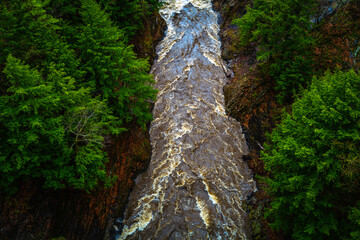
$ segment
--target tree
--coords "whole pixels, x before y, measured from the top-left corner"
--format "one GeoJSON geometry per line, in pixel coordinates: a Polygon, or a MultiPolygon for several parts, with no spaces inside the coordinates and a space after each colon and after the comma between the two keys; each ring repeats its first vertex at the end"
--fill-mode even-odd
{"type": "MultiPolygon", "coordinates": [[[[27,1],[13,1],[2,8],[0,14],[0,27],[3,31],[1,37],[0,46],[2,49],[2,53],[0,56],[0,71],[2,72],[7,57],[10,53],[15,57],[22,59],[33,68],[42,69],[45,74],[49,74],[51,63],[53,63],[57,69],[63,69],[66,73],[76,79],[83,78],[84,73],[79,70],[80,61],[76,56],[74,51],[61,34],[62,28],[59,20],[46,13],[43,2],[38,0],[29,0],[27,1]]],[[[3,90],[8,86],[6,82],[2,82],[3,90]]]]}
{"type": "Polygon", "coordinates": [[[94,0],[72,1],[62,0],[50,1],[32,0],[22,1],[14,0],[0,6],[0,45],[2,53],[0,57],[0,99],[0,133],[2,137],[0,141],[0,191],[15,192],[17,184],[29,179],[39,179],[44,182],[44,187],[60,188],[69,187],[79,189],[92,190],[100,181],[110,184],[110,178],[105,171],[106,154],[104,150],[104,136],[116,135],[126,130],[123,123],[135,119],[143,126],[151,119],[150,102],[155,99],[156,91],[151,87],[152,76],[148,74],[149,64],[147,60],[137,58],[131,47],[127,45],[123,33],[109,20],[108,16],[94,0]]]}
{"type": "Polygon", "coordinates": [[[119,0],[115,1],[109,0],[100,0],[100,2],[110,14],[111,18],[118,26],[121,29],[125,32],[126,36],[131,36],[135,34],[143,25],[143,23],[147,16],[151,14],[155,10],[159,9],[160,3],[156,0],[119,0]]]}
{"type": "Polygon", "coordinates": [[[357,206],[352,208],[351,209],[349,216],[349,221],[350,219],[353,225],[354,225],[353,229],[350,234],[351,238],[351,239],[356,240],[356,239],[360,239],[360,202],[358,202],[357,206]]]}
{"type": "Polygon", "coordinates": [[[359,200],[360,178],[360,91],[360,76],[353,71],[333,74],[328,73],[322,78],[314,78],[310,87],[304,93],[302,98],[296,100],[292,107],[292,115],[285,114],[280,125],[269,136],[270,145],[266,145],[262,158],[271,177],[265,180],[269,186],[269,190],[274,198],[267,214],[268,218],[273,221],[272,226],[278,230],[282,229],[294,239],[341,239],[349,236],[350,232],[357,234],[359,219],[358,210],[353,209],[349,221],[347,216],[359,200]]]}
{"type": "Polygon", "coordinates": [[[82,61],[82,69],[86,74],[83,84],[92,88],[93,95],[101,95],[104,99],[108,99],[109,105],[119,120],[125,122],[136,118],[138,123],[144,126],[151,119],[150,106],[150,100],[155,100],[156,92],[150,84],[153,83],[152,76],[148,74],[150,67],[147,59],[137,59],[132,47],[126,45],[123,32],[116,27],[110,20],[108,16],[94,0],[83,0],[81,13],[83,25],[79,27],[79,34],[75,36],[77,40],[74,48],[79,50],[79,57],[82,61]]]}
{"type": "Polygon", "coordinates": [[[37,71],[22,63],[17,59],[9,55],[4,72],[10,84],[6,95],[0,96],[0,133],[2,137],[0,143],[0,169],[1,175],[0,186],[1,190],[10,193],[16,191],[17,181],[33,178],[43,179],[45,187],[59,188],[70,187],[88,190],[92,189],[99,181],[110,182],[110,178],[106,174],[104,164],[107,160],[106,153],[102,150],[103,134],[111,132],[115,133],[119,131],[111,127],[111,122],[117,119],[110,115],[105,103],[91,97],[88,89],[82,88],[78,89],[74,87],[75,82],[73,78],[66,76],[64,72],[55,68],[55,64],[50,64],[50,74],[45,78],[37,71]],[[83,117],[83,111],[90,112],[85,115],[93,117],[83,117]],[[74,120],[79,124],[74,128],[74,120]],[[76,129],[81,126],[81,131],[76,129]]]}
{"type": "Polygon", "coordinates": [[[310,79],[312,75],[312,66],[311,49],[314,41],[309,33],[311,26],[311,18],[312,10],[315,0],[307,0],[303,1],[297,0],[254,0],[253,6],[247,8],[247,12],[242,18],[234,20],[234,23],[240,27],[240,43],[245,46],[253,42],[257,42],[259,49],[257,56],[260,61],[265,61],[270,67],[269,74],[277,83],[276,89],[280,91],[279,96],[280,101],[290,97],[293,92],[298,90],[300,85],[305,85],[310,79]]]}

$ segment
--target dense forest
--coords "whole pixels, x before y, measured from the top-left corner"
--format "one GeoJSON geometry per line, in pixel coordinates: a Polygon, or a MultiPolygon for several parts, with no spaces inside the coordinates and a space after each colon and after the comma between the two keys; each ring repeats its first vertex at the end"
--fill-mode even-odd
{"type": "MultiPolygon", "coordinates": [[[[111,184],[111,177],[104,170],[106,155],[103,148],[105,134],[119,134],[125,130],[122,123],[136,118],[139,124],[143,125],[152,118],[149,112],[149,101],[155,99],[155,92],[150,85],[153,79],[148,75],[149,65],[147,60],[139,59],[127,43],[127,39],[136,26],[129,28],[129,22],[119,19],[122,29],[112,21],[110,14],[106,13],[97,1],[64,1],[47,3],[40,1],[12,1],[2,6],[2,23],[1,28],[3,33],[1,45],[2,86],[1,107],[1,134],[3,138],[1,144],[1,189],[10,194],[16,191],[17,184],[27,178],[43,178],[45,187],[60,188],[68,187],[91,190],[102,180],[105,184],[111,184]]],[[[138,5],[134,4],[123,17],[135,11],[138,5]]],[[[109,5],[115,13],[119,7],[109,5]]]]}
{"type": "MultiPolygon", "coordinates": [[[[127,131],[127,126],[138,125],[145,129],[151,118],[150,108],[156,96],[156,92],[151,85],[154,79],[149,75],[150,65],[149,59],[138,57],[131,44],[134,35],[143,30],[145,20],[156,11],[160,5],[157,1],[106,1],[84,0],[74,1],[62,0],[48,1],[36,0],[20,1],[2,1],[0,13],[0,70],[1,74],[0,127],[0,190],[3,201],[13,198],[29,180],[41,188],[79,190],[87,192],[113,185],[117,177],[105,167],[109,159],[107,148],[112,144],[113,139],[127,131]]],[[[7,224],[7,219],[2,219],[2,224],[7,224]]]]}
{"type": "MultiPolygon", "coordinates": [[[[106,198],[122,191],[124,203],[134,178],[148,159],[142,151],[148,140],[137,133],[146,131],[152,118],[151,111],[157,92],[152,86],[154,79],[149,73],[152,56],[158,35],[163,31],[158,14],[162,2],[157,0],[10,0],[0,4],[0,145],[1,239],[50,239],[63,236],[67,239],[102,239],[107,226],[104,216],[109,214],[106,198]],[[55,212],[43,218],[41,208],[59,196],[78,196],[79,192],[91,211],[94,216],[83,229],[99,224],[100,231],[91,237],[85,230],[67,237],[65,232],[44,230],[56,227],[56,222],[68,221],[55,212]],[[109,161],[113,162],[115,157],[127,159],[126,149],[133,148],[133,142],[137,142],[134,152],[140,153],[121,163],[128,167],[120,173],[108,166],[109,161]],[[26,219],[21,219],[20,214],[32,219],[31,224],[40,220],[56,218],[38,227],[24,227],[27,223],[26,219]],[[36,198],[49,198],[43,203],[36,206],[36,198]],[[120,141],[125,145],[123,152],[116,150],[120,141]],[[102,195],[103,199],[94,200],[93,195],[102,195]]],[[[228,114],[242,122],[250,148],[248,163],[255,175],[259,190],[255,195],[257,202],[248,207],[255,239],[360,239],[360,0],[257,0],[235,1],[217,0],[213,5],[221,14],[223,57],[236,74],[225,89],[228,114]]],[[[62,207],[69,210],[74,206],[58,202],[62,207]]],[[[116,213],[118,217],[123,209],[122,205],[116,213]]]]}
{"type": "Polygon", "coordinates": [[[263,189],[272,201],[264,212],[267,223],[282,236],[286,239],[360,239],[360,204],[360,153],[359,149],[360,143],[360,77],[359,73],[360,1],[321,1],[255,0],[247,6],[245,15],[232,21],[239,27],[239,46],[244,52],[256,48],[255,52],[258,64],[250,74],[264,83],[269,81],[276,100],[274,109],[282,109],[269,118],[273,125],[265,136],[265,144],[258,153],[260,156],[256,165],[258,181],[263,183],[263,189]]]}

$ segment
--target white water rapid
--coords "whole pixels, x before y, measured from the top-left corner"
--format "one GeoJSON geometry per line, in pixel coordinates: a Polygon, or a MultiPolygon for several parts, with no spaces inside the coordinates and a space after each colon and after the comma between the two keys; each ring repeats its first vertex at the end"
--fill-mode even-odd
{"type": "Polygon", "coordinates": [[[137,178],[134,190],[131,194],[124,218],[124,226],[117,239],[251,239],[250,229],[246,214],[242,208],[242,203],[251,192],[255,191],[255,183],[251,177],[251,173],[241,157],[248,152],[240,124],[225,114],[223,88],[227,81],[226,68],[221,58],[219,35],[218,15],[212,9],[211,0],[165,0],[160,13],[167,23],[166,37],[157,46],[158,58],[151,69],[156,81],[155,87],[160,91],[153,111],[154,120],[151,124],[150,133],[152,148],[152,157],[148,170],[137,178]]]}

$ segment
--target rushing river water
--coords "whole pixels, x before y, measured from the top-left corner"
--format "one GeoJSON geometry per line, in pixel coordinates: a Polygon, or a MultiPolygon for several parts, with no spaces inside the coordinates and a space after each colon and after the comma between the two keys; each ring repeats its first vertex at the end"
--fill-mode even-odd
{"type": "Polygon", "coordinates": [[[218,38],[219,27],[217,22],[218,16],[212,9],[211,0],[166,0],[160,13],[167,23],[168,28],[164,39],[157,47],[158,58],[151,69],[156,81],[155,87],[159,90],[158,98],[153,111],[154,117],[150,130],[151,143],[153,148],[152,157],[148,170],[136,180],[135,188],[131,195],[124,217],[124,226],[118,239],[251,239],[247,216],[241,206],[243,201],[255,188],[255,184],[251,177],[251,172],[241,158],[248,151],[240,124],[225,114],[224,106],[223,87],[227,80],[226,67],[221,58],[220,42],[218,38]]]}

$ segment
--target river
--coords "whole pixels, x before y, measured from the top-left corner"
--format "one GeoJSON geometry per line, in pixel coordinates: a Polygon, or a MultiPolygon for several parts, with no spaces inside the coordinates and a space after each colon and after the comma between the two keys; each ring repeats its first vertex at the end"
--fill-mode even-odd
{"type": "Polygon", "coordinates": [[[155,86],[159,91],[153,111],[154,120],[151,124],[150,133],[152,148],[152,159],[146,172],[138,177],[124,216],[123,228],[117,239],[251,239],[248,217],[242,207],[242,202],[256,189],[251,172],[241,157],[249,152],[239,123],[226,115],[223,88],[226,83],[228,71],[221,57],[219,35],[218,14],[212,10],[211,0],[164,0],[164,5],[160,11],[167,24],[166,36],[157,46],[158,57],[151,70],[156,82],[155,86]]]}

